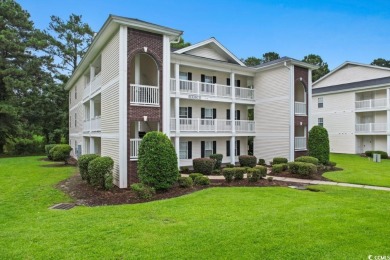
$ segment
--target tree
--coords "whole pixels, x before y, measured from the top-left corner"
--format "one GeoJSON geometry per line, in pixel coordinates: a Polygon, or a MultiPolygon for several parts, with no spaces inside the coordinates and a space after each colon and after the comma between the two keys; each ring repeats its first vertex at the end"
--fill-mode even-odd
{"type": "Polygon", "coordinates": [[[262,55],[262,58],[259,58],[252,56],[245,59],[241,59],[242,62],[247,66],[252,67],[250,66],[255,66],[268,62],[275,60],[280,58],[279,54],[275,52],[267,52],[262,55]]]}
{"type": "Polygon", "coordinates": [[[330,151],[329,144],[329,139],[327,130],[324,127],[320,126],[315,126],[309,131],[308,142],[308,155],[317,158],[321,164],[327,164],[329,161],[329,155],[330,151]]]}
{"type": "Polygon", "coordinates": [[[139,178],[142,183],[153,187],[157,190],[170,188],[178,179],[179,175],[177,157],[175,150],[171,141],[166,135],[160,132],[152,131],[154,132],[148,132],[143,138],[139,148],[138,162],[137,166],[139,178]]]}
{"type": "Polygon", "coordinates": [[[90,26],[82,21],[82,15],[71,14],[68,21],[64,21],[57,16],[51,16],[51,21],[49,25],[49,32],[45,32],[52,36],[51,46],[49,53],[61,59],[61,63],[58,65],[60,69],[73,73],[75,70],[79,62],[85,54],[93,39],[94,33],[90,26]]]}
{"type": "Polygon", "coordinates": [[[267,52],[262,55],[262,63],[264,63],[279,59],[280,59],[280,55],[278,53],[274,52],[267,52]]]}
{"type": "Polygon", "coordinates": [[[259,58],[257,58],[253,56],[252,56],[245,59],[241,59],[241,60],[245,65],[250,67],[252,66],[256,66],[261,64],[261,59],[259,58]]]}
{"type": "Polygon", "coordinates": [[[371,61],[371,65],[381,66],[382,67],[386,67],[390,68],[390,60],[388,60],[381,58],[376,58],[378,59],[374,59],[372,63],[371,61]]]}
{"type": "Polygon", "coordinates": [[[171,47],[175,49],[181,49],[187,47],[191,45],[191,43],[187,42],[186,43],[182,37],[181,37],[178,43],[171,43],[171,47]]]}
{"type": "Polygon", "coordinates": [[[302,61],[310,64],[319,66],[319,69],[313,71],[312,74],[312,82],[314,82],[328,73],[329,73],[329,71],[328,64],[322,60],[322,58],[318,55],[312,54],[308,54],[310,55],[305,56],[302,61]]]}

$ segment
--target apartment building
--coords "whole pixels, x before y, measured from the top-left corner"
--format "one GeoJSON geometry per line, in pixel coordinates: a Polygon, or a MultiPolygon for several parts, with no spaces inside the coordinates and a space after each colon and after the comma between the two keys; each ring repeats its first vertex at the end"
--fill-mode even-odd
{"type": "Polygon", "coordinates": [[[368,150],[378,150],[390,152],[390,110],[390,106],[389,102],[390,98],[390,69],[381,67],[351,62],[346,62],[341,65],[314,83],[313,84],[312,109],[312,122],[311,126],[318,124],[323,126],[328,130],[330,142],[330,148],[331,152],[340,153],[347,153],[351,154],[362,153],[368,150]]]}
{"type": "Polygon", "coordinates": [[[275,157],[285,157],[292,161],[298,155],[305,154],[308,126],[310,122],[311,71],[317,67],[286,57],[254,67],[248,67],[218,41],[212,38],[179,50],[171,50],[170,43],[179,41],[182,31],[134,19],[110,15],[108,19],[96,36],[87,53],[65,87],[69,92],[69,118],[70,144],[73,148],[73,156],[77,157],[83,154],[95,153],[114,158],[114,183],[121,188],[138,181],[137,172],[138,148],[143,136],[150,131],[162,131],[172,140],[178,156],[179,166],[191,166],[194,158],[206,157],[217,152],[223,154],[223,163],[237,163],[239,155],[248,154],[248,139],[253,137],[253,154],[268,161],[275,157]]]}

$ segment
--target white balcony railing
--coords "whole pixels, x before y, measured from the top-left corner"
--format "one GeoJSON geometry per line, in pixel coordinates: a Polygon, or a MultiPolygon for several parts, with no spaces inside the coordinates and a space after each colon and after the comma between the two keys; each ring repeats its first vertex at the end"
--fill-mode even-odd
{"type": "Polygon", "coordinates": [[[355,106],[356,110],[376,109],[381,109],[381,108],[385,109],[387,106],[387,99],[371,99],[367,100],[355,101],[355,106]]]}
{"type": "MultiPolygon", "coordinates": [[[[227,99],[232,98],[232,87],[226,85],[207,83],[195,81],[181,80],[179,82],[179,94],[189,94],[201,96],[210,96],[218,98],[225,98],[227,99]]],[[[236,99],[247,100],[254,100],[254,89],[237,87],[234,87],[235,91],[235,95],[236,99]]],[[[176,80],[171,78],[170,83],[170,87],[171,93],[176,93],[176,80]]]]}
{"type": "MultiPolygon", "coordinates": [[[[231,132],[233,128],[232,127],[232,120],[216,119],[210,119],[190,118],[184,119],[180,118],[179,121],[180,131],[185,132],[231,132]]],[[[237,132],[247,132],[251,133],[255,132],[255,122],[247,120],[235,120],[235,127],[237,132]]],[[[176,119],[172,117],[171,122],[171,131],[176,131],[176,119]]]]}
{"type": "Polygon", "coordinates": [[[359,133],[385,133],[387,130],[387,124],[385,123],[366,123],[364,124],[356,124],[355,129],[356,132],[359,133]]]}
{"type": "Polygon", "coordinates": [[[305,115],[307,114],[306,109],[306,103],[304,102],[295,102],[295,108],[294,108],[296,116],[297,115],[305,115]]]}
{"type": "Polygon", "coordinates": [[[86,132],[100,132],[101,130],[101,117],[99,116],[97,116],[91,119],[88,119],[84,120],[83,131],[86,132]]]}
{"type": "Polygon", "coordinates": [[[96,75],[95,76],[92,81],[91,84],[91,92],[92,94],[99,90],[100,90],[102,82],[101,84],[101,73],[100,73],[96,75]]]}
{"type": "Polygon", "coordinates": [[[138,158],[138,152],[140,144],[142,140],[143,139],[130,139],[130,159],[133,160],[137,160],[138,158]]]}
{"type": "Polygon", "coordinates": [[[136,84],[131,84],[130,87],[130,103],[133,104],[149,106],[159,106],[159,99],[160,101],[159,94],[159,87],[155,86],[140,85],[136,84]]]}
{"type": "Polygon", "coordinates": [[[306,141],[306,137],[295,137],[295,150],[306,150],[307,148],[306,141]]]}

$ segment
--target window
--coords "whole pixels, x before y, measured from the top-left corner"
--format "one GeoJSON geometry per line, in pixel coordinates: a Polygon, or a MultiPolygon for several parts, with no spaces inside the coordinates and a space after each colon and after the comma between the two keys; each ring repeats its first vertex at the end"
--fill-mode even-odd
{"type": "Polygon", "coordinates": [[[213,119],[213,109],[209,108],[205,108],[205,113],[204,118],[207,119],[213,119]]]}
{"type": "Polygon", "coordinates": [[[192,159],[192,142],[190,141],[188,142],[180,142],[179,151],[180,160],[181,159],[192,159]]]}
{"type": "MultiPolygon", "coordinates": [[[[235,151],[235,156],[240,156],[240,140],[236,140],[235,151]]],[[[230,142],[228,139],[226,142],[226,156],[229,157],[230,155],[230,142]]]]}
{"type": "Polygon", "coordinates": [[[77,127],[77,113],[75,113],[74,118],[75,116],[74,121],[74,126],[77,127]]]}
{"type": "Polygon", "coordinates": [[[179,117],[182,118],[188,118],[188,107],[180,107],[179,110],[179,117]]]}
{"type": "Polygon", "coordinates": [[[212,76],[204,75],[202,73],[201,78],[201,82],[203,82],[203,84],[201,84],[201,92],[212,93],[214,93],[215,89],[215,85],[214,87],[213,83],[215,84],[217,81],[216,76],[212,76]]]}
{"type": "Polygon", "coordinates": [[[324,123],[323,122],[323,118],[318,118],[318,126],[322,126],[322,128],[324,123]]]}
{"type": "Polygon", "coordinates": [[[179,72],[179,79],[182,80],[188,80],[188,73],[186,72],[179,72]]]}
{"type": "Polygon", "coordinates": [[[179,76],[180,88],[182,91],[187,91],[191,92],[193,87],[193,83],[189,81],[192,81],[192,73],[190,72],[179,72],[179,76]]]}
{"type": "Polygon", "coordinates": [[[210,156],[211,154],[215,154],[217,153],[216,148],[216,141],[201,141],[201,156],[202,158],[206,158],[210,156]]]}
{"type": "Polygon", "coordinates": [[[318,108],[323,108],[323,97],[319,97],[318,100],[318,108]]]}

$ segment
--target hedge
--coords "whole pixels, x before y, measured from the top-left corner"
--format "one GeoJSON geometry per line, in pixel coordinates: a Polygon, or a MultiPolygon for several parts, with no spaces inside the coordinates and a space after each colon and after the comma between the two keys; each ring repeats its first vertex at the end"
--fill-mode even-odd
{"type": "Polygon", "coordinates": [[[308,176],[317,173],[317,166],[311,163],[299,162],[291,162],[287,164],[289,165],[288,166],[290,173],[295,174],[306,176],[308,176]]]}
{"type": "Polygon", "coordinates": [[[98,154],[84,154],[86,155],[81,155],[78,159],[78,165],[80,174],[82,179],[88,181],[86,182],[90,183],[90,177],[88,173],[88,166],[91,161],[101,156],[97,155],[98,154]]]}
{"type": "Polygon", "coordinates": [[[180,187],[185,188],[189,188],[193,186],[193,179],[189,177],[179,177],[178,182],[180,187]]]}
{"type": "Polygon", "coordinates": [[[372,159],[374,153],[375,154],[380,154],[382,159],[388,159],[388,155],[387,152],[381,151],[365,151],[366,156],[371,157],[372,159]]]}
{"type": "Polygon", "coordinates": [[[224,168],[222,171],[222,173],[225,178],[226,182],[230,183],[233,179],[235,174],[235,168],[224,168]]]}
{"type": "Polygon", "coordinates": [[[241,167],[252,167],[256,166],[257,162],[257,158],[255,156],[247,155],[243,155],[239,156],[239,162],[241,167]]]}
{"type": "Polygon", "coordinates": [[[262,170],[259,168],[249,168],[247,171],[247,180],[250,182],[256,182],[261,178],[262,174],[262,170]]]}
{"type": "Polygon", "coordinates": [[[214,168],[215,164],[215,160],[210,158],[195,158],[197,159],[193,159],[193,167],[195,172],[197,172],[201,173],[205,175],[210,175],[212,172],[214,168]]]}
{"type": "Polygon", "coordinates": [[[222,158],[223,160],[223,155],[221,154],[211,154],[209,157],[212,159],[216,160],[215,161],[214,169],[219,169],[221,168],[222,158]]]}
{"type": "Polygon", "coordinates": [[[324,127],[320,126],[315,126],[309,131],[308,142],[308,155],[317,158],[321,164],[326,164],[329,160],[330,149],[329,144],[329,139],[327,130],[324,127]]]}
{"type": "Polygon", "coordinates": [[[265,166],[266,164],[264,159],[259,159],[257,164],[260,165],[265,166]]]}
{"type": "Polygon", "coordinates": [[[288,162],[287,158],[280,157],[276,157],[274,158],[273,159],[273,160],[272,164],[279,164],[288,163],[288,162]]]}
{"type": "Polygon", "coordinates": [[[285,163],[281,163],[283,164],[273,164],[272,167],[272,173],[280,173],[287,170],[288,169],[288,165],[285,163]]]}
{"type": "Polygon", "coordinates": [[[89,162],[88,167],[88,175],[90,179],[90,183],[94,186],[101,188],[107,189],[107,190],[112,188],[113,184],[113,180],[112,171],[114,164],[114,162],[112,158],[105,156],[107,157],[98,157],[89,162]]]}
{"type": "Polygon", "coordinates": [[[242,180],[244,177],[245,172],[246,174],[246,168],[244,167],[238,167],[234,168],[234,179],[237,180],[242,180]]]}
{"type": "Polygon", "coordinates": [[[209,185],[210,183],[210,181],[208,177],[206,176],[199,176],[195,178],[194,183],[196,185],[209,185]]]}
{"type": "Polygon", "coordinates": [[[203,174],[199,173],[192,173],[188,175],[190,176],[189,177],[194,181],[196,177],[203,176],[205,176],[203,174]]]}
{"type": "Polygon", "coordinates": [[[318,165],[319,161],[317,158],[310,156],[300,156],[302,157],[298,157],[294,160],[297,162],[302,162],[311,163],[315,165],[318,165]]]}
{"type": "Polygon", "coordinates": [[[260,170],[260,177],[265,177],[267,173],[267,167],[259,165],[258,165],[256,166],[255,167],[255,168],[260,170]]]}
{"type": "Polygon", "coordinates": [[[131,190],[132,190],[136,193],[139,198],[145,199],[149,199],[153,197],[153,196],[156,192],[154,188],[152,187],[150,187],[141,183],[135,183],[130,186],[131,190]]]}
{"type": "Polygon", "coordinates": [[[48,152],[54,161],[64,161],[66,165],[67,163],[68,158],[69,160],[71,150],[72,150],[71,146],[67,144],[60,144],[55,146],[48,152]]]}
{"type": "Polygon", "coordinates": [[[45,148],[45,152],[48,158],[48,159],[53,160],[52,156],[50,155],[50,151],[53,147],[57,145],[58,144],[47,144],[49,145],[45,145],[44,150],[45,148]]]}

